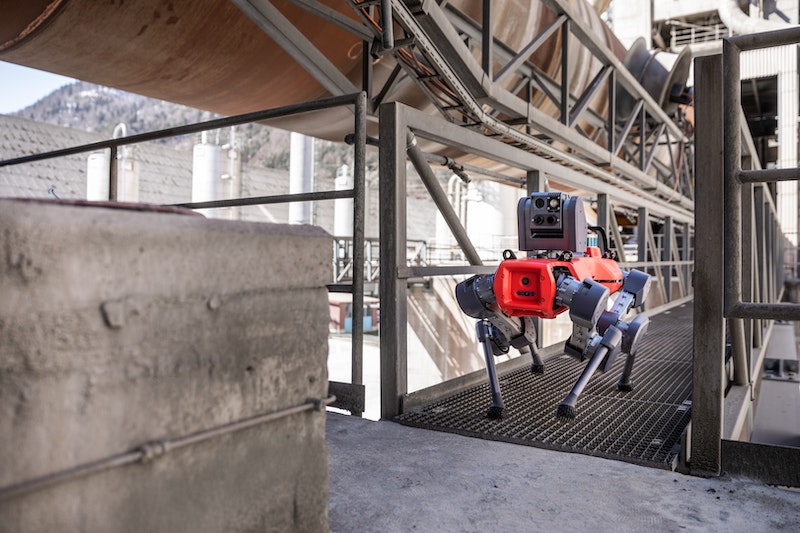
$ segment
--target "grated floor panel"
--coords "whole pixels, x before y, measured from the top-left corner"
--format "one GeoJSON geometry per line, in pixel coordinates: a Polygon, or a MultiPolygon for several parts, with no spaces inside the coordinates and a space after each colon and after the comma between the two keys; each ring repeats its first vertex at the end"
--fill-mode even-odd
{"type": "Polygon", "coordinates": [[[632,378],[635,389],[627,393],[617,391],[615,384],[621,374],[626,357],[620,355],[608,373],[595,375],[579,399],[577,417],[570,422],[555,418],[556,408],[578,378],[585,365],[566,355],[547,361],[545,375],[532,375],[527,367],[500,375],[499,380],[505,406],[504,419],[492,421],[485,416],[491,399],[488,384],[479,385],[395,417],[397,422],[407,425],[520,444],[597,456],[666,469],[673,468],[679,451],[681,436],[691,418],[692,364],[692,302],[652,316],[649,330],[636,357],[632,378]]]}

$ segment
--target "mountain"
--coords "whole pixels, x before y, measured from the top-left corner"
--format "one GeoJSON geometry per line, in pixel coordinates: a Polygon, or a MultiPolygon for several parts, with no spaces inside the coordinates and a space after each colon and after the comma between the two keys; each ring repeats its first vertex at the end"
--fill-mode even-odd
{"type": "MultiPolygon", "coordinates": [[[[32,105],[12,114],[28,119],[101,134],[111,137],[117,124],[125,124],[126,135],[141,133],[205,121],[221,117],[209,112],[79,81],[61,87],[32,105]]],[[[241,150],[243,162],[273,168],[288,170],[289,158],[290,132],[258,124],[247,124],[236,127],[237,141],[241,150]]],[[[344,163],[352,164],[352,148],[345,145],[319,140],[317,144],[317,164],[326,167],[334,167],[344,163]]],[[[157,141],[180,150],[190,150],[201,134],[162,139],[157,141]]],[[[220,131],[219,135],[223,143],[228,141],[228,131],[220,131]]],[[[210,132],[211,138],[215,138],[215,132],[210,132]]]]}
{"type": "MultiPolygon", "coordinates": [[[[28,119],[100,134],[111,139],[117,124],[125,124],[126,135],[155,131],[209,120],[221,117],[210,112],[167,102],[81,81],[77,81],[59,88],[32,105],[11,114],[28,119]]],[[[290,158],[290,131],[259,124],[246,124],[236,127],[236,138],[244,164],[288,171],[290,158]]],[[[316,181],[331,185],[340,166],[345,164],[353,169],[353,148],[345,144],[317,139],[315,145],[316,181]]],[[[181,150],[189,151],[200,138],[200,134],[166,138],[156,142],[181,150]]],[[[366,158],[367,185],[377,188],[378,164],[378,151],[368,147],[366,158]]],[[[411,178],[406,192],[411,196],[420,199],[428,198],[428,193],[421,181],[411,178]]],[[[218,133],[221,144],[228,143],[228,130],[209,131],[209,139],[216,139],[218,133]]],[[[444,186],[451,173],[442,167],[433,166],[444,186]]]]}

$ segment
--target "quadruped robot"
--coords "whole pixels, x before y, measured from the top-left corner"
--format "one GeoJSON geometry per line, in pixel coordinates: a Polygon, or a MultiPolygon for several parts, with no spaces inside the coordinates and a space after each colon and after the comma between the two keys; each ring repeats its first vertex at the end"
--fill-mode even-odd
{"type": "Polygon", "coordinates": [[[574,386],[558,406],[556,416],[563,419],[574,419],[579,397],[596,371],[606,372],[621,352],[627,354],[623,372],[616,386],[621,391],[632,391],[631,375],[636,351],[648,328],[649,319],[641,313],[629,321],[622,320],[630,309],[639,307],[646,301],[651,276],[638,270],[622,271],[616,261],[616,254],[608,248],[603,228],[587,226],[582,199],[556,192],[532,193],[517,204],[519,251],[535,252],[534,257],[518,259],[510,249],[503,252],[503,260],[494,274],[474,276],[457,284],[455,292],[458,303],[464,313],[479,320],[476,324],[477,337],[483,349],[491,392],[491,403],[486,416],[495,419],[502,418],[504,407],[493,357],[506,354],[512,346],[523,355],[530,353],[532,358],[531,372],[543,375],[544,365],[537,346],[534,318],[552,319],[567,310],[573,325],[572,333],[565,345],[565,353],[587,364],[574,386]],[[589,241],[588,229],[603,237],[603,251],[589,241]]]}

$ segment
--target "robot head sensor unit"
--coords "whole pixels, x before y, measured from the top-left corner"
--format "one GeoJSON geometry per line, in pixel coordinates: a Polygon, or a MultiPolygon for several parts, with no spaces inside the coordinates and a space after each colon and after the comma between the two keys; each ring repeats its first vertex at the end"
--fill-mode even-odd
{"type": "Polygon", "coordinates": [[[571,197],[561,192],[535,192],[518,202],[518,227],[519,251],[547,250],[568,251],[583,253],[587,246],[587,224],[582,200],[578,196],[571,197]]]}

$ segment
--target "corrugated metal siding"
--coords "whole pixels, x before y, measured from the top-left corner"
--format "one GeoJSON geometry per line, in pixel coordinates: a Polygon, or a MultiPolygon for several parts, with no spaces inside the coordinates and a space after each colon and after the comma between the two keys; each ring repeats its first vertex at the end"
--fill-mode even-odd
{"type": "MultiPolygon", "coordinates": [[[[798,166],[798,116],[800,112],[800,90],[798,86],[797,55],[798,47],[793,45],[744,52],[741,56],[741,79],[748,79],[777,76],[778,80],[778,127],[777,138],[779,143],[777,167],[782,168],[794,168],[798,166]]],[[[797,245],[798,219],[798,184],[794,182],[777,183],[777,205],[779,221],[784,232],[793,245],[797,245]]]]}
{"type": "Polygon", "coordinates": [[[742,79],[748,79],[772,76],[782,72],[797,72],[797,45],[790,45],[785,46],[765,49],[747,51],[742,53],[740,62],[742,79]]]}

